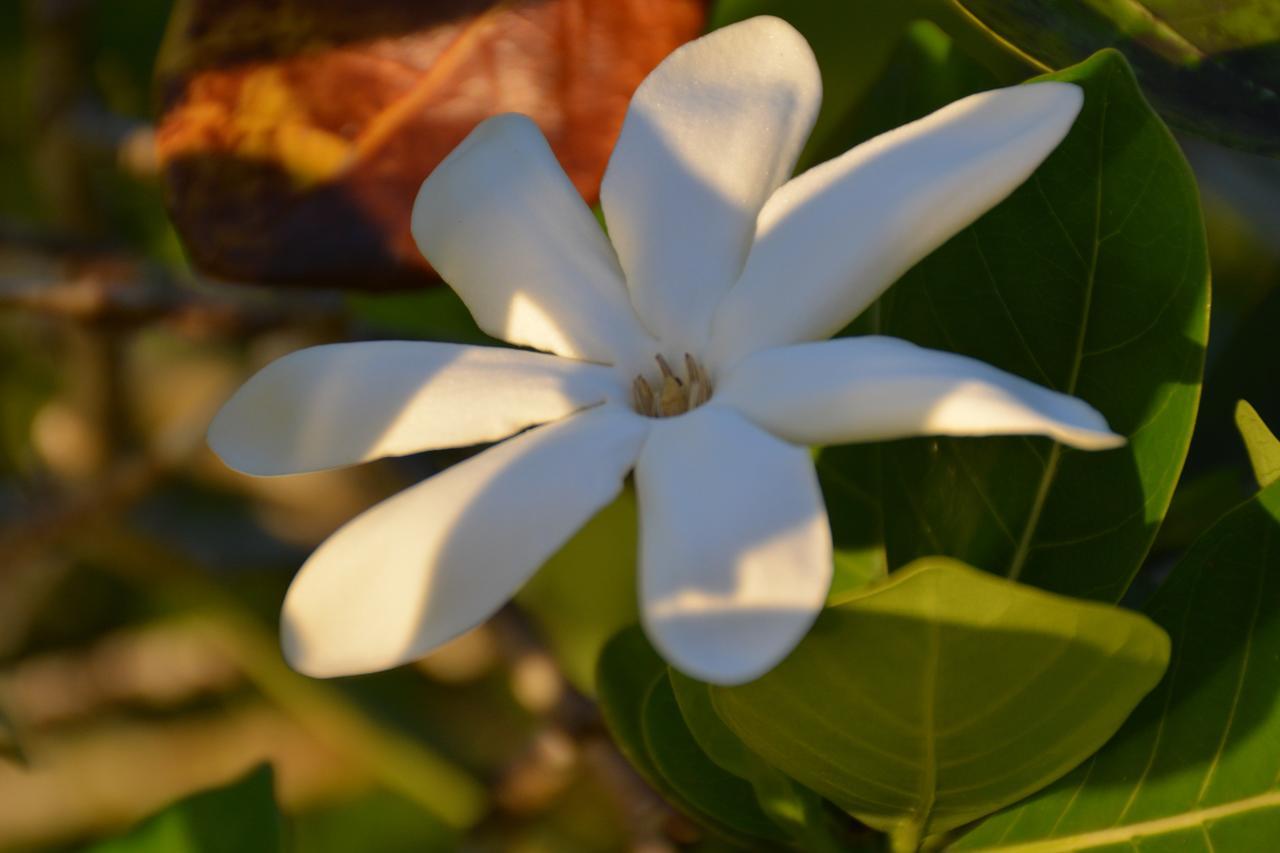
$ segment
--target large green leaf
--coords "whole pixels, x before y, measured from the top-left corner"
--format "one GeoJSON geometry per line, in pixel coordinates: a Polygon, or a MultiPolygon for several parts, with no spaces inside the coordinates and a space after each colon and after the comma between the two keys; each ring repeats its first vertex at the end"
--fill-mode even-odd
{"type": "Polygon", "coordinates": [[[669,678],[664,674],[652,683],[646,695],[641,720],[645,745],[656,768],[672,791],[676,793],[681,801],[694,809],[694,816],[709,816],[734,832],[747,837],[782,841],[787,837],[780,827],[767,816],[757,803],[754,790],[748,781],[726,771],[710,759],[692,735],[684,719],[669,678]]]}
{"type": "Polygon", "coordinates": [[[991,576],[943,558],[931,558],[907,568],[822,614],[811,633],[781,665],[754,683],[711,690],[715,707],[728,725],[763,759],[877,828],[917,837],[967,823],[1029,794],[1071,769],[1104,743],[1163,672],[1168,654],[1168,637],[1144,617],[1115,607],[1065,598],[991,576]]]}
{"type": "Polygon", "coordinates": [[[283,850],[283,824],[274,799],[271,767],[264,765],[243,778],[227,786],[194,795],[175,804],[149,819],[125,835],[97,844],[89,849],[94,853],[263,853],[283,850]]]}
{"type": "Polygon", "coordinates": [[[620,631],[606,643],[600,655],[596,683],[603,719],[620,750],[647,782],[682,812],[729,838],[764,838],[776,842],[784,836],[779,827],[763,814],[747,781],[722,769],[706,755],[685,724],[669,682],[667,665],[651,647],[638,626],[620,631]]]}
{"type": "MultiPolygon", "coordinates": [[[[892,52],[882,75],[856,109],[849,112],[833,135],[842,151],[882,132],[914,120],[926,112],[972,92],[997,85],[988,72],[960,53],[952,39],[935,25],[924,20],[909,24],[892,52]]],[[[884,539],[885,521],[882,503],[882,447],[874,443],[823,447],[816,453],[816,466],[833,533],[835,569],[828,602],[837,603],[866,584],[884,578],[889,566],[884,539]]],[[[874,310],[857,319],[850,331],[857,333],[877,332],[878,312],[874,310]]]]}
{"type": "Polygon", "coordinates": [[[1194,180],[1171,135],[1144,101],[1122,56],[1110,50],[1050,77],[1075,83],[1085,91],[1084,107],[1069,135],[1026,184],[986,215],[921,262],[888,292],[872,315],[880,331],[937,348],[970,355],[1092,403],[1130,443],[1123,449],[1088,454],[1037,438],[923,439],[887,444],[882,451],[886,537],[891,567],[927,554],[947,554],[979,567],[1052,590],[1102,600],[1119,601],[1149,548],[1177,482],[1194,424],[1207,331],[1209,278],[1203,228],[1194,180]]]}
{"type": "Polygon", "coordinates": [[[1280,547],[1280,481],[1224,518],[1200,539],[1177,566],[1145,610],[1172,635],[1174,650],[1168,674],[1107,746],[1080,768],[1026,803],[990,819],[958,843],[953,849],[1050,853],[1085,850],[1261,851],[1274,849],[1280,831],[1280,547]]]}
{"type": "Polygon", "coordinates": [[[820,798],[765,762],[763,758],[753,751],[728,727],[715,709],[709,684],[697,681],[670,667],[668,674],[681,713],[690,733],[706,756],[722,769],[750,783],[760,807],[775,823],[785,828],[793,837],[805,839],[807,850],[838,848],[838,844],[829,833],[820,798]]]}
{"type": "Polygon", "coordinates": [[[639,628],[634,626],[619,632],[606,643],[599,657],[596,678],[599,702],[603,718],[620,751],[645,779],[661,793],[666,787],[645,746],[642,717],[645,698],[651,686],[666,673],[666,664],[651,647],[639,628]]]}
{"type": "Polygon", "coordinates": [[[1075,62],[1102,48],[1113,47],[1124,52],[1156,104],[1171,122],[1239,147],[1280,155],[1280,6],[1271,0],[1085,0],[1076,3],[1057,0],[958,0],[961,5],[1007,42],[1053,68],[1075,62]]]}

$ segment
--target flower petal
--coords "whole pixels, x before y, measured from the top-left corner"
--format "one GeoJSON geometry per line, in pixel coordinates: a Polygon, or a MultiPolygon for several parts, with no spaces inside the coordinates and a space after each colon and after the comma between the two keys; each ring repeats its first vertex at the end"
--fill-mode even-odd
{"type": "Polygon", "coordinates": [[[790,25],[774,17],[757,17],[715,31],[675,50],[645,80],[636,91],[602,183],[601,199],[611,238],[626,274],[633,304],[647,328],[679,355],[682,350],[697,353],[705,346],[714,307],[739,275],[754,233],[757,215],[768,196],[789,177],[821,104],[821,79],[810,47],[790,25]]]}
{"type": "Polygon", "coordinates": [[[831,533],[813,465],[807,451],[774,438],[730,410],[710,404],[684,416],[656,422],[637,463],[636,478],[640,510],[640,584],[643,620],[652,642],[673,665],[698,678],[718,684],[742,683],[760,676],[784,658],[807,631],[823,605],[833,572],[831,533]]]}
{"type": "Polygon", "coordinates": [[[1103,415],[1080,399],[1048,389],[972,358],[923,348],[897,338],[870,336],[801,344],[754,353],[735,366],[716,389],[715,402],[735,409],[777,436],[795,443],[817,445],[876,441],[923,435],[973,436],[1019,434],[1043,435],[1078,448],[1094,451],[1121,446],[1126,439],[1111,432],[1103,415]]]}
{"type": "Polygon", "coordinates": [[[974,94],[921,119],[877,137],[791,180],[770,199],[760,214],[756,240],[738,284],[727,294],[713,322],[712,364],[722,369],[749,352],[829,336],[847,324],[911,266],[1007,196],[1025,180],[1066,135],[1082,104],[1082,91],[1070,83],[1045,82],[974,94]]]}
{"type": "Polygon", "coordinates": [[[415,201],[410,228],[422,253],[461,297],[482,329],[498,338],[565,356],[606,363],[640,363],[649,360],[654,349],[630,306],[618,262],[602,229],[560,166],[540,130],[524,115],[506,114],[483,121],[426,179],[415,201]]]}
{"type": "Polygon", "coordinates": [[[302,568],[286,595],[282,620],[282,641],[286,657],[298,672],[324,677],[379,671],[418,658],[489,617],[589,518],[618,494],[644,440],[648,422],[620,407],[606,406],[530,431],[490,449],[381,503],[351,521],[323,543],[302,568]]]}
{"type": "Polygon", "coordinates": [[[529,426],[560,418],[576,410],[612,399],[626,399],[612,368],[518,350],[416,341],[383,341],[320,346],[297,351],[277,360],[252,377],[223,407],[209,428],[209,445],[230,467],[256,476],[301,473],[436,448],[462,446],[502,439],[529,426]]]}

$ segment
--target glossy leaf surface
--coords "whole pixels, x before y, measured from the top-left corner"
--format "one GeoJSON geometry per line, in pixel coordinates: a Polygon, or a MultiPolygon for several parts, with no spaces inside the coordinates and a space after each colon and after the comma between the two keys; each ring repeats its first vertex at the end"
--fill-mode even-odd
{"type": "Polygon", "coordinates": [[[883,448],[884,516],[890,567],[930,554],[948,554],[975,566],[1055,591],[1102,600],[1119,601],[1146,554],[1178,479],[1195,418],[1207,331],[1209,271],[1196,185],[1175,141],[1143,99],[1122,56],[1108,51],[1050,78],[1077,83],[1085,92],[1085,104],[1069,135],[1027,182],[997,207],[921,262],[890,290],[871,314],[880,332],[975,357],[1056,390],[1080,397],[1101,411],[1129,446],[1105,452],[1080,452],[1037,438],[927,439],[898,442],[883,448]]]}
{"type": "Polygon", "coordinates": [[[1015,801],[1068,771],[1104,743],[1165,670],[1169,644],[1164,632],[1139,615],[1107,605],[1077,601],[1005,581],[946,559],[934,558],[913,565],[823,613],[809,637],[780,666],[757,681],[739,687],[711,689],[720,717],[756,752],[773,765],[875,827],[886,830],[913,829],[918,837],[964,824],[1015,801]]]}
{"type": "Polygon", "coordinates": [[[1146,607],[1147,613],[1170,633],[1174,651],[1167,675],[1105,748],[1080,768],[1022,805],[987,820],[952,849],[1049,853],[1103,850],[1247,851],[1268,849],[1267,840],[1280,838],[1280,595],[1280,483],[1275,483],[1220,521],[1194,545],[1146,607]]]}
{"type": "Polygon", "coordinates": [[[724,770],[708,757],[688,729],[668,679],[666,663],[654,651],[638,627],[630,627],[612,637],[601,652],[596,679],[598,697],[606,725],[622,753],[651,786],[682,812],[729,837],[782,839],[783,832],[761,810],[747,781],[724,770]]]}

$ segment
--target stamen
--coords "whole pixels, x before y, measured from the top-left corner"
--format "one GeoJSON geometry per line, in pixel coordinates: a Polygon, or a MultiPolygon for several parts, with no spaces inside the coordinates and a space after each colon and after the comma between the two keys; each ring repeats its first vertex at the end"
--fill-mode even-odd
{"type": "Polygon", "coordinates": [[[680,377],[662,354],[654,355],[662,378],[657,388],[641,375],[634,377],[632,389],[633,403],[637,412],[647,417],[669,417],[682,414],[710,400],[712,390],[709,378],[704,370],[689,353],[684,353],[685,379],[680,377]]]}
{"type": "Polygon", "coordinates": [[[664,380],[674,380],[677,385],[683,385],[663,355],[657,354],[655,357],[664,380]]]}
{"type": "Polygon", "coordinates": [[[705,373],[689,353],[684,353],[686,371],[689,378],[687,395],[688,409],[695,408],[705,402],[709,397],[709,385],[705,373]]]}
{"type": "Polygon", "coordinates": [[[661,416],[668,417],[681,414],[687,411],[688,405],[686,397],[679,379],[674,376],[665,376],[663,382],[659,403],[661,416]]]}
{"type": "Polygon", "coordinates": [[[643,415],[651,417],[656,415],[655,397],[652,389],[648,382],[641,376],[637,376],[633,383],[633,398],[636,410],[643,415]]]}

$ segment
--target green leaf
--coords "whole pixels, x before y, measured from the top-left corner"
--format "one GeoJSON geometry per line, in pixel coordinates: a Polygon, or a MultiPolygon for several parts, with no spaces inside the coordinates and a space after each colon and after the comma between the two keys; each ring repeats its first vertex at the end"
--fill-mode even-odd
{"type": "Polygon", "coordinates": [[[1239,471],[1233,468],[1215,468],[1204,473],[1191,476],[1185,474],[1176,491],[1154,546],[1154,552],[1180,550],[1188,547],[1218,520],[1247,497],[1239,471]]]}
{"type": "Polygon", "coordinates": [[[1130,441],[1126,448],[1087,454],[1039,438],[923,439],[897,442],[882,447],[885,531],[891,567],[928,554],[948,554],[975,566],[1055,591],[1118,602],[1147,553],[1179,477],[1195,418],[1207,335],[1209,270],[1195,182],[1173,138],[1144,101],[1122,56],[1110,50],[1052,76],[1081,86],[1085,104],[1069,135],[1029,180],[998,206],[920,263],[890,290],[872,313],[880,331],[932,347],[969,355],[1091,403],[1130,441]]]}
{"type": "Polygon", "coordinates": [[[100,843],[89,848],[92,853],[233,853],[282,851],[282,820],[274,802],[272,770],[265,764],[229,786],[197,794],[172,805],[123,836],[100,843]]]}
{"type": "Polygon", "coordinates": [[[1113,47],[1124,53],[1160,110],[1172,123],[1240,148],[1280,155],[1280,8],[1271,0],[1088,0],[1066,3],[1055,0],[958,0],[961,5],[999,37],[1049,67],[1061,67],[1080,60],[1099,49],[1113,47]]]}
{"type": "Polygon", "coordinates": [[[694,738],[686,724],[669,678],[664,674],[652,683],[647,693],[642,713],[642,727],[645,744],[654,765],[672,791],[676,792],[681,801],[694,809],[693,816],[711,817],[714,821],[743,836],[781,841],[788,837],[761,809],[756,800],[754,790],[748,781],[726,771],[710,759],[694,738]]]}
{"type": "MultiPolygon", "coordinates": [[[[997,85],[989,73],[958,51],[951,38],[931,22],[918,21],[908,25],[875,86],[832,134],[838,149],[827,153],[837,154],[876,135],[916,119],[933,109],[977,90],[997,85]]],[[[839,603],[865,585],[885,578],[889,565],[885,542],[885,521],[882,503],[882,450],[878,444],[857,444],[821,448],[816,455],[816,467],[832,527],[835,563],[828,603],[839,603]]],[[[876,333],[877,312],[872,310],[854,322],[851,333],[876,333]]]]}
{"type": "Polygon", "coordinates": [[[690,733],[706,756],[720,768],[750,783],[761,809],[778,825],[785,828],[796,838],[807,836],[810,849],[824,840],[817,837],[823,832],[820,799],[766,762],[746,745],[723,721],[714,707],[710,685],[689,677],[670,667],[668,675],[682,715],[690,733]]]}
{"type": "Polygon", "coordinates": [[[816,452],[815,463],[832,530],[834,569],[828,601],[835,604],[867,584],[883,579],[888,573],[887,555],[884,544],[883,517],[880,499],[880,447],[864,444],[822,448],[816,452]]]}
{"type": "Polygon", "coordinates": [[[1020,799],[1071,769],[1104,743],[1163,672],[1169,650],[1166,634],[1140,615],[1111,606],[1065,598],[997,578],[941,557],[921,561],[822,614],[811,633],[781,665],[754,683],[711,690],[716,709],[728,725],[766,761],[877,828],[916,836],[957,827],[1020,799]]]}
{"type": "Polygon", "coordinates": [[[605,723],[620,751],[652,787],[662,792],[667,788],[645,745],[642,720],[642,712],[649,689],[658,679],[666,675],[667,666],[650,645],[639,627],[633,626],[619,632],[606,643],[600,654],[596,675],[597,697],[605,723]]]}
{"type": "Polygon", "coordinates": [[[721,768],[744,779],[750,779],[762,761],[745,743],[724,724],[715,709],[711,697],[711,686],[681,673],[673,668],[669,668],[668,674],[683,717],[691,733],[702,751],[721,768]]]}
{"type": "Polygon", "coordinates": [[[783,838],[781,831],[761,811],[748,784],[712,762],[697,744],[685,723],[668,680],[666,664],[651,647],[638,626],[620,632],[607,642],[600,656],[596,680],[600,707],[606,724],[621,752],[653,788],[688,816],[730,837],[783,838]]]}
{"type": "Polygon", "coordinates": [[[1280,706],[1277,702],[1280,664],[1280,481],[1227,515],[1194,545],[1145,609],[1171,635],[1174,648],[1168,674],[1117,734],[1091,761],[1026,803],[986,821],[952,849],[1054,853],[1085,850],[1112,850],[1261,851],[1280,836],[1280,706]]]}
{"type": "Polygon", "coordinates": [[[1280,477],[1280,443],[1251,405],[1242,399],[1237,405],[1235,415],[1236,424],[1244,441],[1254,474],[1261,488],[1267,488],[1280,477]]]}
{"type": "Polygon", "coordinates": [[[517,595],[517,602],[533,616],[572,684],[588,695],[595,695],[595,670],[599,654],[606,641],[623,627],[637,623],[639,614],[636,587],[636,558],[638,546],[634,489],[627,488],[616,500],[595,516],[539,570],[517,595]]]}

